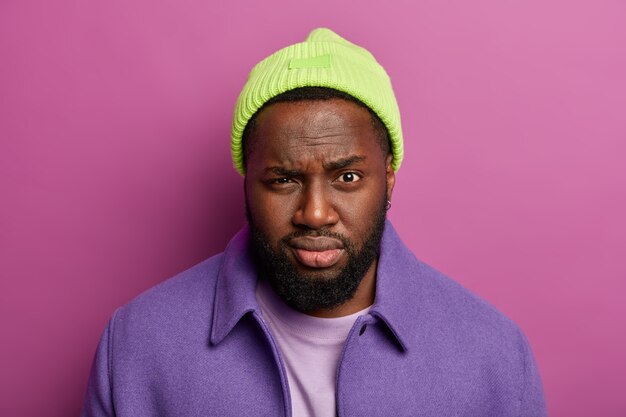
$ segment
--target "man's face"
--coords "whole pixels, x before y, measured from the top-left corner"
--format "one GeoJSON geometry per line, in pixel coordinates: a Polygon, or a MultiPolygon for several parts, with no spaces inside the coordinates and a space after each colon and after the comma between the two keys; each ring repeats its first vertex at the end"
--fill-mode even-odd
{"type": "Polygon", "coordinates": [[[252,147],[247,159],[245,186],[247,212],[258,262],[277,293],[294,308],[306,312],[333,308],[351,299],[365,277],[372,289],[381,235],[384,224],[386,201],[390,198],[394,183],[391,156],[383,153],[368,111],[354,103],[339,99],[309,101],[276,103],[264,108],[257,117],[256,126],[249,139],[252,147]]]}

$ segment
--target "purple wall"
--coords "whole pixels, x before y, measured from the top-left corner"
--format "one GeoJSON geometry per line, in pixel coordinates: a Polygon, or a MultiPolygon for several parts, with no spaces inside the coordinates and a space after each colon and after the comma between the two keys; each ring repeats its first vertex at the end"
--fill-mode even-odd
{"type": "Polygon", "coordinates": [[[229,156],[229,125],[233,104],[251,66],[275,49],[304,39],[310,29],[323,25],[370,49],[386,67],[393,80],[402,111],[406,141],[406,160],[399,173],[390,217],[414,253],[496,305],[524,328],[534,349],[543,377],[551,417],[626,416],[624,381],[626,373],[626,184],[626,3],[619,1],[511,0],[354,2],[269,0],[252,7],[245,2],[115,0],[106,2],[3,0],[0,11],[0,415],[65,417],[78,414],[95,345],[111,312],[143,290],[217,252],[243,223],[242,181],[232,168],[229,156]]]}

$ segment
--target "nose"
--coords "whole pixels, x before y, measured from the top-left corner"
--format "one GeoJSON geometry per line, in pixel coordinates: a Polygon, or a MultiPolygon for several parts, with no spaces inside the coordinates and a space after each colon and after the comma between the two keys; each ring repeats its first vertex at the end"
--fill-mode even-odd
{"type": "Polygon", "coordinates": [[[313,183],[308,185],[302,190],[298,208],[294,214],[292,220],[293,224],[299,227],[316,230],[325,227],[331,226],[335,224],[339,221],[339,217],[334,205],[329,197],[329,192],[323,184],[319,183],[313,183]]]}

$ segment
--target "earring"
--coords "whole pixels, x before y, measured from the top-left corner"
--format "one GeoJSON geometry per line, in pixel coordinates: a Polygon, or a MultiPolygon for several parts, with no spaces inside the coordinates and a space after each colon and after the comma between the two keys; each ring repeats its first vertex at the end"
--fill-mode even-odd
{"type": "Polygon", "coordinates": [[[391,201],[389,200],[387,200],[387,203],[385,209],[388,210],[391,208],[391,201]]]}

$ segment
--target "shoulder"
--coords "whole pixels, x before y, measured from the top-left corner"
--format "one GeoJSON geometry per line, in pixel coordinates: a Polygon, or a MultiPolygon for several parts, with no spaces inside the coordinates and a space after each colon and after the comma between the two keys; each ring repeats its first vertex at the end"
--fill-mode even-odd
{"type": "Polygon", "coordinates": [[[501,398],[512,397],[515,408],[520,407],[519,415],[528,416],[545,416],[545,404],[541,380],[532,350],[525,335],[518,325],[489,303],[435,269],[417,260],[420,265],[421,275],[425,295],[422,301],[424,308],[424,319],[430,322],[427,326],[429,332],[441,341],[440,358],[449,366],[465,374],[474,386],[483,388],[491,392],[498,392],[501,398]]]}
{"type": "Polygon", "coordinates": [[[180,329],[191,328],[194,323],[207,328],[211,317],[216,279],[222,264],[223,252],[206,260],[147,290],[116,311],[110,324],[118,332],[130,335],[147,337],[151,335],[155,336],[174,328],[180,329]]]}
{"type": "Polygon", "coordinates": [[[414,280],[413,285],[419,286],[418,313],[414,323],[416,327],[416,344],[455,368],[474,375],[482,375],[486,374],[498,375],[498,381],[507,385],[521,387],[524,383],[525,368],[532,355],[526,339],[518,325],[489,303],[437,270],[417,259],[419,274],[414,280]]]}
{"type": "Polygon", "coordinates": [[[468,348],[475,346],[479,349],[489,346],[495,349],[510,348],[520,340],[519,330],[516,324],[490,304],[441,272],[416,258],[412,251],[405,245],[389,223],[384,236],[378,274],[377,296],[385,307],[385,312],[395,324],[399,325],[410,338],[438,337],[462,344],[468,348]]]}
{"type": "Polygon", "coordinates": [[[504,336],[517,339],[519,330],[517,325],[491,304],[460,284],[436,269],[416,259],[419,275],[416,279],[416,283],[420,288],[420,312],[426,316],[431,321],[440,325],[445,323],[457,331],[472,333],[476,336],[481,336],[482,340],[487,340],[494,337],[501,341],[504,336]]]}

